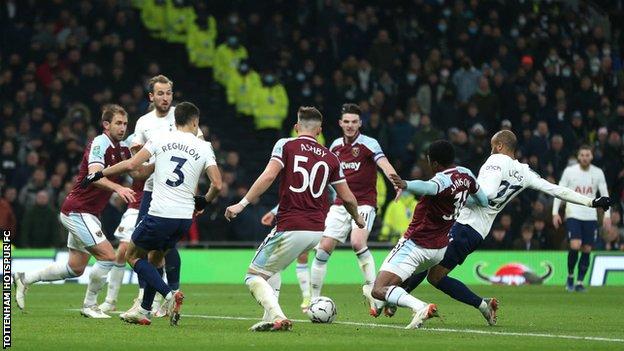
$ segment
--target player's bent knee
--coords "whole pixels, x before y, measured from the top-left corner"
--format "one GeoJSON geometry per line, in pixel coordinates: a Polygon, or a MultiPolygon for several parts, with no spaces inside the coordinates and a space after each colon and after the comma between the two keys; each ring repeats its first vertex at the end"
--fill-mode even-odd
{"type": "Polygon", "coordinates": [[[438,275],[434,274],[428,274],[427,276],[427,280],[431,285],[436,286],[437,286],[442,278],[438,275]]]}
{"type": "Polygon", "coordinates": [[[375,284],[371,292],[372,297],[379,300],[385,300],[385,295],[387,287],[375,284]]]}
{"type": "Polygon", "coordinates": [[[324,251],[328,253],[332,253],[335,248],[337,244],[337,242],[335,239],[327,237],[323,237],[320,242],[319,244],[319,248],[323,249],[324,251]]]}

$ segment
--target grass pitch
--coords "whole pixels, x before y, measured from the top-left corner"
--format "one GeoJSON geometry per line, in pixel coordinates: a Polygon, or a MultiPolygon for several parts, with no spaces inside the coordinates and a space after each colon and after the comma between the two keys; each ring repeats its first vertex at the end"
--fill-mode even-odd
{"type": "MultiPolygon", "coordinates": [[[[401,308],[394,318],[381,317],[376,319],[369,317],[361,293],[361,287],[353,285],[327,285],[323,292],[337,303],[338,315],[335,323],[324,325],[310,323],[299,309],[300,298],[298,286],[292,285],[283,286],[280,301],[285,313],[295,321],[293,332],[269,333],[254,333],[246,329],[261,318],[262,310],[254,301],[244,285],[183,285],[186,297],[179,327],[169,327],[167,319],[154,319],[151,326],[126,325],[114,313],[112,319],[96,320],[83,318],[79,313],[86,286],[67,284],[63,285],[36,285],[30,288],[26,301],[27,311],[22,314],[13,303],[13,348],[19,350],[115,350],[119,349],[164,350],[349,350],[353,349],[384,350],[624,350],[624,287],[590,288],[587,293],[566,293],[562,287],[536,286],[511,287],[501,286],[476,286],[475,291],[483,296],[496,296],[500,301],[499,324],[490,328],[477,310],[453,300],[428,285],[415,290],[415,295],[425,301],[437,303],[442,317],[427,321],[421,330],[402,330],[411,319],[411,313],[401,308]]],[[[128,308],[136,293],[136,286],[124,286],[121,291],[119,309],[128,308]]]]}

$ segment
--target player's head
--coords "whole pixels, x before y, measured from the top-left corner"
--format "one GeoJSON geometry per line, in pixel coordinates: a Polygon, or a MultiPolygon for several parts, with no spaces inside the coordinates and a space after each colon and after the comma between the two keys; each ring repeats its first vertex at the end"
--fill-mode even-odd
{"type": "Polygon", "coordinates": [[[314,107],[306,106],[302,106],[298,108],[297,117],[297,122],[295,125],[295,129],[298,135],[311,135],[315,137],[321,133],[322,127],[322,123],[323,117],[320,111],[314,107]]]}
{"type": "Polygon", "coordinates": [[[581,145],[583,146],[580,146],[577,152],[577,158],[579,163],[582,168],[586,169],[591,163],[593,159],[593,154],[592,149],[590,146],[586,145],[581,145]]]}
{"type": "Polygon", "coordinates": [[[177,105],[174,112],[176,128],[181,129],[187,129],[192,132],[196,134],[198,130],[199,126],[200,112],[198,108],[193,103],[185,101],[177,105]]]}
{"type": "Polygon", "coordinates": [[[172,103],[173,95],[173,83],[170,79],[163,75],[159,75],[152,77],[149,81],[149,98],[150,102],[154,103],[154,106],[158,113],[163,114],[168,113],[172,103]]]}
{"type": "Polygon", "coordinates": [[[444,170],[450,167],[454,164],[455,154],[454,148],[451,143],[445,140],[436,140],[430,144],[427,153],[427,158],[432,171],[437,172],[444,170]]]}
{"type": "Polygon", "coordinates": [[[494,135],[491,139],[491,148],[492,146],[491,154],[504,154],[509,156],[513,158],[514,157],[517,145],[517,139],[515,135],[512,131],[508,130],[501,130],[494,135]]]}
{"type": "Polygon", "coordinates": [[[361,113],[360,107],[356,104],[350,103],[344,103],[341,108],[341,116],[339,121],[339,125],[342,129],[344,136],[350,138],[356,136],[359,131],[359,129],[362,125],[360,117],[361,113]]]}
{"type": "Polygon", "coordinates": [[[109,135],[114,141],[119,141],[123,140],[127,129],[128,124],[128,120],[127,113],[124,108],[118,105],[114,104],[105,105],[102,109],[101,121],[105,133],[109,135]]]}

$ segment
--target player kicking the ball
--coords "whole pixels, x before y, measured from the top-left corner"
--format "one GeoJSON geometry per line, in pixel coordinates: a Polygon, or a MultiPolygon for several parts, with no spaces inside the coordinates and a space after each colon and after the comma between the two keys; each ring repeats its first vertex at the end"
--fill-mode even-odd
{"type": "MultiPolygon", "coordinates": [[[[114,265],[115,255],[113,247],[103,234],[98,217],[108,202],[112,192],[116,192],[124,201],[130,203],[135,200],[133,191],[118,184],[118,178],[100,179],[87,189],[83,189],[76,182],[61,207],[60,221],[68,231],[68,239],[69,259],[67,263],[56,262],[36,272],[17,272],[12,276],[16,291],[15,298],[19,309],[25,309],[25,297],[28,287],[36,282],[61,280],[74,278],[82,275],[91,256],[95,257],[96,261],[89,274],[90,278],[81,313],[84,317],[97,318],[111,318],[97,307],[97,295],[105,282],[108,273],[114,265]]],[[[130,151],[119,143],[124,137],[128,123],[126,111],[119,105],[108,105],[103,108],[101,120],[104,132],[92,140],[85,150],[77,178],[78,182],[90,173],[94,173],[130,157],[130,151]]]]}
{"type": "Polygon", "coordinates": [[[452,227],[450,233],[451,240],[443,259],[439,264],[431,268],[428,273],[424,272],[411,278],[407,283],[406,291],[410,291],[422,281],[426,275],[430,283],[437,288],[458,301],[463,302],[478,309],[490,325],[496,325],[498,301],[494,298],[483,298],[478,296],[459,280],[449,277],[448,273],[458,265],[462,264],[467,256],[478,248],[488,234],[496,216],[510,201],[526,188],[534,189],[556,197],[562,200],[588,207],[601,207],[607,210],[611,204],[611,199],[607,197],[593,199],[577,193],[570,189],[550,183],[531,170],[528,165],[518,162],[515,158],[517,140],[514,132],[504,130],[496,133],[491,140],[491,155],[480,169],[478,181],[489,200],[489,205],[485,207],[474,206],[470,204],[462,209],[456,223],[452,227]]]}
{"type": "Polygon", "coordinates": [[[250,328],[254,331],[284,331],[292,329],[292,323],[284,314],[279,304],[277,292],[280,288],[279,272],[285,268],[301,254],[308,251],[317,245],[323,233],[325,219],[329,205],[326,187],[331,184],[343,202],[347,211],[361,229],[366,224],[357,211],[357,201],[349,188],[341,170],[338,158],[326,148],[318,143],[315,138],[321,132],[322,115],[315,107],[300,107],[298,111],[298,121],[295,128],[299,137],[281,139],[275,144],[269,161],[264,171],[253,184],[244,198],[237,204],[227,207],[225,214],[226,219],[231,220],[244,210],[245,206],[263,194],[281,173],[282,177],[279,190],[279,204],[276,227],[261,244],[252,260],[245,278],[245,282],[255,299],[263,306],[265,313],[263,320],[250,328]]]}
{"type": "Polygon", "coordinates": [[[429,164],[435,176],[428,181],[417,180],[406,182],[393,175],[393,182],[395,186],[423,196],[415,208],[412,220],[403,237],[386,258],[374,283],[372,294],[374,298],[385,301],[390,304],[411,309],[413,313],[413,319],[406,329],[415,329],[420,327],[424,321],[437,315],[437,308],[435,304],[428,304],[407,293],[400,285],[414,273],[425,271],[442,260],[448,244],[448,232],[470,195],[475,197],[480,205],[487,206],[487,199],[470,170],[453,165],[455,153],[452,145],[448,141],[439,140],[430,144],[427,154],[429,164]]]}
{"type": "Polygon", "coordinates": [[[201,140],[196,137],[199,126],[199,111],[196,106],[188,102],[183,102],[178,105],[175,111],[175,122],[177,130],[163,133],[150,139],[142,149],[130,159],[97,173],[91,174],[83,182],[83,186],[106,176],[110,176],[137,169],[151,157],[155,156],[154,187],[153,197],[148,212],[136,227],[129,244],[126,259],[140,278],[147,282],[140,307],[136,310],[128,312],[121,318],[126,322],[147,325],[151,324],[150,315],[154,298],[158,291],[164,298],[164,303],[172,325],[177,325],[180,317],[180,310],[184,296],[181,291],[173,291],[164,281],[154,266],[161,262],[164,256],[190,228],[195,209],[201,210],[218,195],[221,187],[221,178],[210,143],[201,140]],[[209,190],[205,196],[194,196],[201,174],[205,170],[211,182],[209,190]]]}
{"type": "MultiPolygon", "coordinates": [[[[349,235],[352,247],[357,257],[360,268],[364,277],[364,290],[370,290],[375,279],[376,272],[374,259],[367,246],[367,241],[375,219],[377,196],[376,192],[377,166],[381,168],[388,179],[397,173],[385,156],[378,142],[373,138],[360,134],[359,130],[362,124],[360,117],[361,112],[358,105],[347,103],[342,106],[339,124],[343,132],[343,137],[335,140],[328,149],[339,157],[340,164],[349,185],[357,199],[359,205],[358,212],[366,222],[365,228],[359,228],[348,214],[341,199],[337,198],[327,214],[324,233],[316,252],[312,265],[311,274],[312,298],[320,296],[322,287],[327,271],[327,263],[338,242],[344,243],[349,235]]],[[[376,317],[380,303],[369,298],[370,313],[376,317]]]]}

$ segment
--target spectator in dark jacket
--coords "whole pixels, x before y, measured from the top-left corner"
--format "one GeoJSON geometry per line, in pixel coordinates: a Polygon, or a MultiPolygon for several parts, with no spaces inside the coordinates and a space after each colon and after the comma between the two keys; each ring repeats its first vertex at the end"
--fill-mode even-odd
{"type": "Polygon", "coordinates": [[[43,190],[37,192],[34,205],[25,212],[21,229],[18,238],[21,247],[59,247],[63,240],[60,235],[60,229],[57,211],[50,206],[50,199],[47,191],[43,190]]]}

